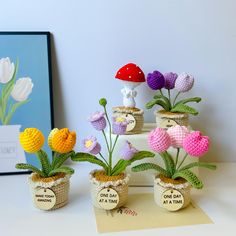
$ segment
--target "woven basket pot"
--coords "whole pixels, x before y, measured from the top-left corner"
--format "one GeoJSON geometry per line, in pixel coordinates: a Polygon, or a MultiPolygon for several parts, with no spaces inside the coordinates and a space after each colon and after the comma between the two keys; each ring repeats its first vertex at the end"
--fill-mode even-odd
{"type": "MultiPolygon", "coordinates": [[[[70,185],[70,175],[60,174],[52,177],[44,178],[39,177],[37,174],[33,173],[29,176],[29,182],[31,190],[32,197],[34,197],[35,193],[40,189],[49,189],[53,191],[55,195],[56,199],[55,205],[50,209],[47,210],[54,210],[60,208],[64,206],[68,203],[68,197],[70,185]]],[[[38,207],[34,204],[37,209],[38,207]]],[[[34,203],[34,198],[33,201],[34,203]]]]}
{"type": "Polygon", "coordinates": [[[188,126],[189,124],[189,114],[187,113],[176,113],[170,112],[163,110],[159,110],[161,111],[155,111],[156,121],[157,127],[166,128],[166,129],[170,128],[170,127],[175,125],[188,126]]]}
{"type": "Polygon", "coordinates": [[[137,134],[142,133],[142,131],[144,123],[144,115],[143,117],[144,111],[142,110],[137,108],[125,107],[115,107],[111,110],[113,111],[113,115],[114,117],[121,116],[127,119],[129,123],[130,122],[133,122],[130,124],[128,124],[126,133],[124,134],[137,134]]]}
{"type": "Polygon", "coordinates": [[[170,181],[166,181],[161,178],[160,178],[157,176],[154,180],[154,199],[157,205],[161,207],[161,208],[165,208],[162,203],[162,197],[163,193],[167,190],[176,190],[180,192],[183,196],[184,201],[182,207],[177,210],[179,210],[184,208],[188,206],[190,203],[191,197],[190,199],[191,186],[188,182],[184,181],[182,182],[184,183],[175,183],[179,181],[177,181],[170,179],[168,180],[170,181]]]}
{"type": "Polygon", "coordinates": [[[92,202],[95,207],[101,209],[105,209],[99,205],[97,198],[98,194],[102,189],[107,188],[111,188],[115,190],[118,193],[119,197],[119,201],[117,206],[112,209],[116,209],[125,205],[128,199],[128,186],[129,176],[128,174],[124,174],[124,178],[118,180],[112,181],[105,181],[107,182],[97,180],[94,176],[94,174],[98,171],[102,171],[100,170],[95,170],[90,173],[90,187],[92,202]]]}

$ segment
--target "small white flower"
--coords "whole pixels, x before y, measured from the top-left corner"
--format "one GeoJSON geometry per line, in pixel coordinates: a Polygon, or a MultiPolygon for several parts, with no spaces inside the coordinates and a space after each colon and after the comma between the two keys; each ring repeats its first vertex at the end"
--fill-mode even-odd
{"type": "Polygon", "coordinates": [[[11,80],[14,73],[15,67],[14,63],[10,61],[11,60],[7,57],[8,58],[1,58],[0,61],[0,83],[6,84],[7,83],[11,80]]]}
{"type": "Polygon", "coordinates": [[[29,95],[31,94],[33,86],[32,80],[28,77],[23,77],[19,79],[18,79],[15,84],[11,93],[11,95],[13,98],[15,100],[19,102],[27,100],[29,95]]]}

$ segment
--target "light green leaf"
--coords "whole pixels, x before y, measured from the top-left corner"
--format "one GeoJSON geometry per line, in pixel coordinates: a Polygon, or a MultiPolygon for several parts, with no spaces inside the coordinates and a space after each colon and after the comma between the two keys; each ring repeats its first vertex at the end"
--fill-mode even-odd
{"type": "Polygon", "coordinates": [[[194,163],[191,163],[183,167],[178,171],[180,171],[188,169],[195,167],[202,167],[207,168],[213,170],[217,169],[216,168],[216,165],[208,163],[196,162],[192,162],[194,163]]]}
{"type": "Polygon", "coordinates": [[[62,166],[58,168],[50,171],[48,175],[49,177],[54,175],[58,173],[63,173],[71,175],[74,173],[74,169],[71,168],[66,166],[62,166]]]}
{"type": "Polygon", "coordinates": [[[174,174],[175,170],[175,165],[172,157],[167,151],[165,152],[159,153],[159,154],[162,158],[164,162],[166,170],[167,174],[168,173],[167,177],[171,177],[174,174]]]}
{"type": "Polygon", "coordinates": [[[60,167],[66,160],[76,154],[75,153],[74,151],[70,151],[72,152],[61,154],[57,154],[57,157],[53,159],[52,165],[52,169],[56,169],[60,167]]]}
{"type": "Polygon", "coordinates": [[[16,164],[15,168],[19,169],[23,169],[32,171],[38,174],[42,177],[46,177],[44,173],[42,171],[35,167],[29,164],[21,163],[17,163],[19,164],[16,164]]]}
{"type": "Polygon", "coordinates": [[[172,177],[174,179],[178,178],[179,177],[183,178],[189,182],[194,188],[199,189],[203,188],[203,184],[201,180],[192,172],[189,170],[181,170],[183,171],[179,171],[175,173],[172,177]]]}
{"type": "Polygon", "coordinates": [[[180,103],[176,105],[171,109],[171,112],[180,112],[187,113],[195,115],[199,114],[198,113],[195,109],[187,105],[180,103]]]}
{"type": "Polygon", "coordinates": [[[176,103],[175,106],[181,103],[184,104],[191,102],[195,102],[199,103],[202,99],[199,97],[193,97],[195,98],[190,98],[181,100],[176,103]]]}
{"type": "Polygon", "coordinates": [[[4,126],[5,125],[9,124],[10,121],[17,108],[18,108],[23,105],[27,103],[28,101],[29,103],[29,100],[25,100],[25,101],[18,102],[13,104],[13,105],[10,106],[9,111],[5,118],[3,122],[4,122],[4,126]]]}
{"type": "Polygon", "coordinates": [[[168,176],[168,175],[167,171],[163,169],[163,168],[158,165],[151,163],[144,163],[140,164],[131,168],[133,172],[137,172],[144,171],[152,169],[155,170],[161,174],[166,175],[164,176],[168,176]]]}
{"type": "Polygon", "coordinates": [[[74,161],[84,162],[88,162],[99,165],[99,166],[103,167],[103,168],[107,174],[107,165],[102,161],[95,156],[87,153],[79,152],[77,153],[73,156],[70,158],[74,161]]]}
{"type": "Polygon", "coordinates": [[[145,106],[147,109],[151,109],[154,105],[161,105],[159,106],[163,107],[164,110],[169,111],[169,107],[168,104],[165,104],[167,103],[160,99],[155,99],[151,101],[146,104],[145,106]]]}
{"type": "Polygon", "coordinates": [[[50,162],[48,158],[48,156],[46,152],[42,150],[39,150],[36,154],[39,159],[40,163],[41,163],[42,171],[47,177],[48,175],[51,170],[51,166],[50,162]]]}

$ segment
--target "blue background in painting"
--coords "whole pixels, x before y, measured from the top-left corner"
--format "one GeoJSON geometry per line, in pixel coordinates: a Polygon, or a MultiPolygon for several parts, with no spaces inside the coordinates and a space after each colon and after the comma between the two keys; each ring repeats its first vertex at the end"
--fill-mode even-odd
{"type": "MultiPolygon", "coordinates": [[[[42,131],[45,137],[45,142],[44,149],[51,157],[51,152],[47,145],[46,139],[51,129],[51,113],[50,98],[49,75],[48,60],[47,39],[47,35],[0,35],[0,58],[7,57],[16,64],[16,60],[19,59],[19,69],[16,78],[29,76],[31,78],[34,85],[33,90],[29,97],[30,101],[17,109],[9,125],[14,124],[21,124],[21,131],[28,127],[36,127],[42,131]]],[[[37,158],[32,154],[26,153],[27,162],[34,165],[39,165],[37,158]]]]}

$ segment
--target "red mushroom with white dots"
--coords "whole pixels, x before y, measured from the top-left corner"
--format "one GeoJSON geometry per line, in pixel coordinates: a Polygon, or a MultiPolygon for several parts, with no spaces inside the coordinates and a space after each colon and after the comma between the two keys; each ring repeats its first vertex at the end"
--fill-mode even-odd
{"type": "Polygon", "coordinates": [[[123,95],[123,105],[126,107],[135,107],[136,104],[134,99],[137,95],[137,91],[134,90],[135,88],[143,82],[145,82],[145,76],[142,70],[137,65],[133,63],[129,63],[120,68],[117,72],[115,78],[122,80],[124,84],[124,88],[121,91],[123,95]]]}

